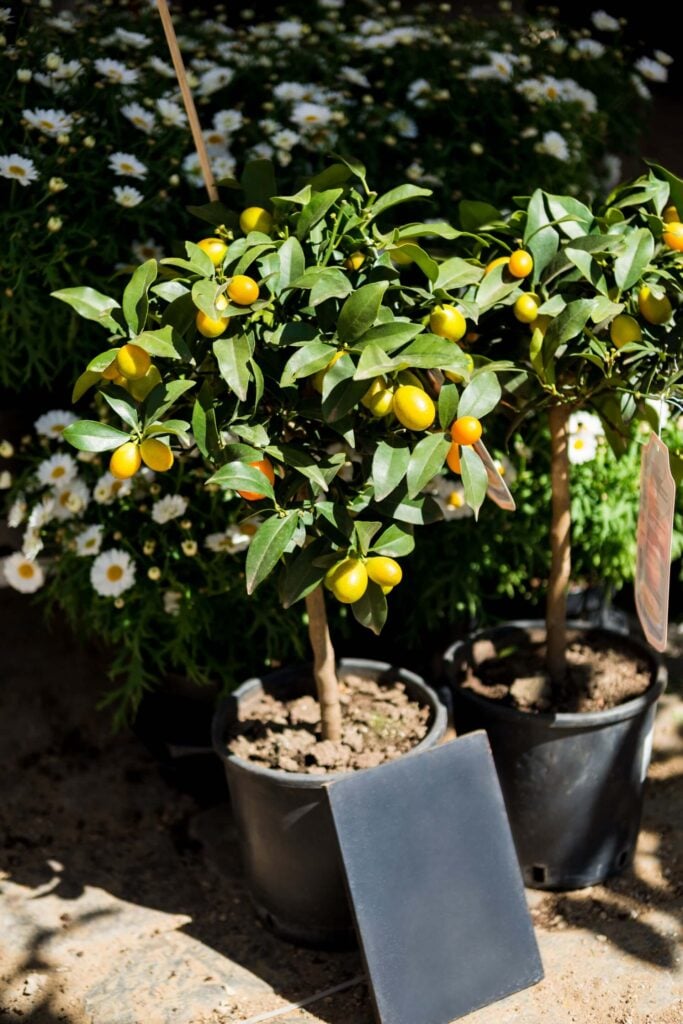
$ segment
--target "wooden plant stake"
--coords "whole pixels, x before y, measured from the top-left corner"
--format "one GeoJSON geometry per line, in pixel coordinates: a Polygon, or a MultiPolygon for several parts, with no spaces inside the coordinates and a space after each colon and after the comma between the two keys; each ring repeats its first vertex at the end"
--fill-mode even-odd
{"type": "Polygon", "coordinates": [[[167,0],[156,0],[160,16],[179,86],[199,161],[202,174],[209,200],[213,202],[218,200],[218,193],[209,161],[204,139],[196,108],[189,85],[186,71],[168,6],[167,0]]]}

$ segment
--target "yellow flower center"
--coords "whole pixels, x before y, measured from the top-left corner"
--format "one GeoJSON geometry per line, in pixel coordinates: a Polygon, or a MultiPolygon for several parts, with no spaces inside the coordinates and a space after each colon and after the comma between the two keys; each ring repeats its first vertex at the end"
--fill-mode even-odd
{"type": "Polygon", "coordinates": [[[546,93],[549,99],[554,100],[558,97],[558,92],[556,88],[552,86],[549,86],[546,91],[546,93]]]}
{"type": "Polygon", "coordinates": [[[111,565],[107,570],[106,574],[109,581],[116,582],[120,580],[123,576],[123,569],[118,565],[111,565]]]}
{"type": "Polygon", "coordinates": [[[459,508],[463,507],[464,503],[462,496],[456,491],[452,491],[448,497],[448,505],[453,508],[459,508]]]}
{"type": "Polygon", "coordinates": [[[19,576],[25,579],[31,579],[35,574],[35,569],[30,563],[24,562],[19,566],[18,570],[19,576]]]}
{"type": "Polygon", "coordinates": [[[26,169],[19,165],[9,165],[9,171],[16,177],[24,177],[26,174],[26,169]]]}
{"type": "Polygon", "coordinates": [[[59,497],[59,502],[63,507],[67,507],[69,500],[71,496],[71,492],[66,489],[59,497]]]}
{"type": "Polygon", "coordinates": [[[51,475],[52,479],[58,479],[65,475],[66,471],[63,466],[57,466],[53,468],[51,475]]]}

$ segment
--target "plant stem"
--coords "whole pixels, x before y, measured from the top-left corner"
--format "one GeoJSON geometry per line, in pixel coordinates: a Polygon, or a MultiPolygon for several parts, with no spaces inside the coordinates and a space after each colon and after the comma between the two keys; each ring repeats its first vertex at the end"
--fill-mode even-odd
{"type": "Polygon", "coordinates": [[[342,729],[341,709],[334,651],[329,634],[323,589],[319,584],[305,599],[309,622],[308,628],[314,661],[314,674],[320,708],[323,739],[337,742],[341,739],[342,729]]]}
{"type": "Polygon", "coordinates": [[[551,528],[551,564],[547,599],[546,616],[547,649],[546,664],[554,688],[562,685],[567,672],[566,649],[566,616],[567,592],[570,580],[571,564],[570,531],[571,526],[567,424],[569,413],[568,406],[558,403],[550,406],[548,415],[551,439],[551,505],[552,509],[551,528]]]}

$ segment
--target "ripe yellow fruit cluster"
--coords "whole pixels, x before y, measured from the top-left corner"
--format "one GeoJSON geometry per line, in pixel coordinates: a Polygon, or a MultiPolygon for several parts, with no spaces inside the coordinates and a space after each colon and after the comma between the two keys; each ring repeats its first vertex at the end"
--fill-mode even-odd
{"type": "Polygon", "coordinates": [[[340,603],[352,604],[361,599],[367,590],[369,579],[378,584],[385,595],[401,582],[403,573],[398,562],[387,556],[374,556],[365,560],[353,557],[348,557],[339,562],[328,571],[325,578],[325,585],[340,603]]]}

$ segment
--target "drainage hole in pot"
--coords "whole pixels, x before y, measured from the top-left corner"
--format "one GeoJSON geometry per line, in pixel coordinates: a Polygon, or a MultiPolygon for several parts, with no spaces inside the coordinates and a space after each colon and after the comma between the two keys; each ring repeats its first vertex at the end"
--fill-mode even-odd
{"type": "Polygon", "coordinates": [[[629,857],[630,851],[627,849],[623,849],[619,855],[616,862],[616,866],[619,868],[623,868],[627,864],[629,857]]]}
{"type": "Polygon", "coordinates": [[[532,880],[537,883],[545,883],[546,879],[546,867],[541,865],[533,865],[531,870],[532,880]]]}

